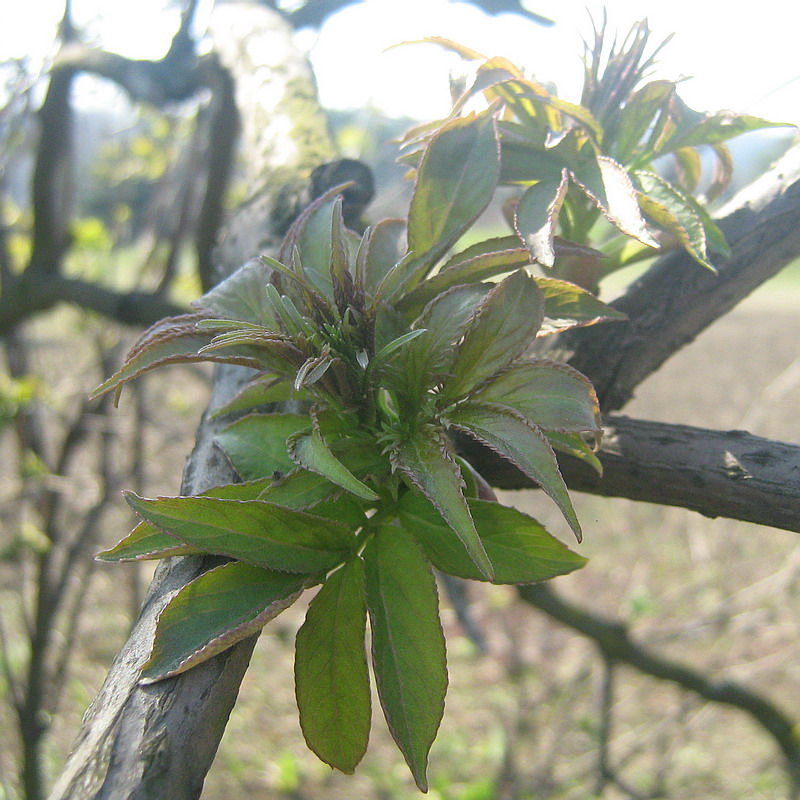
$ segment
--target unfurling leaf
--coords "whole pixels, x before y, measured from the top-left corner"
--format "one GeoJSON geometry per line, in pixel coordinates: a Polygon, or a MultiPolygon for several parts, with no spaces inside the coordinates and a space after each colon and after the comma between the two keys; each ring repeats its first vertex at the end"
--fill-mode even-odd
{"type": "Polygon", "coordinates": [[[447,682],[445,643],[438,612],[438,599],[435,582],[427,562],[411,534],[396,526],[383,524],[365,548],[367,602],[371,625],[373,666],[380,701],[392,735],[402,752],[420,790],[427,791],[426,769],[429,749],[436,735],[443,713],[447,682]]]}
{"type": "Polygon", "coordinates": [[[415,438],[398,444],[390,455],[394,465],[412,481],[434,505],[447,523],[461,540],[473,561],[487,580],[492,580],[494,574],[492,566],[475,529],[463,492],[463,480],[458,466],[448,449],[446,442],[436,429],[424,430],[418,432],[415,438]]]}
{"type": "Polygon", "coordinates": [[[233,561],[209,570],[182,588],[169,602],[159,616],[151,656],[142,668],[141,677],[143,683],[150,683],[181,673],[223,651],[261,630],[265,624],[291,605],[311,582],[307,578],[272,571],[233,561]]]}
{"type": "Polygon", "coordinates": [[[580,525],[573,507],[553,450],[543,432],[517,412],[505,407],[467,401],[449,413],[444,421],[450,426],[470,434],[513,463],[544,490],[557,504],[579,541],[582,537],[580,525]]]}
{"type": "Polygon", "coordinates": [[[125,498],[136,513],[182,542],[205,552],[240,560],[267,569],[315,575],[332,568],[347,556],[354,543],[352,533],[342,524],[303,512],[261,501],[222,500],[209,497],[188,497],[145,499],[128,492],[125,498]]]}
{"type": "Polygon", "coordinates": [[[379,499],[376,493],[351,473],[334,455],[316,428],[309,432],[300,432],[290,437],[287,444],[289,455],[296,464],[323,476],[335,484],[358,496],[367,501],[375,501],[379,499]]]}
{"type": "MultiPolygon", "coordinates": [[[[492,501],[470,499],[468,503],[479,535],[495,570],[495,584],[510,584],[536,582],[571,572],[585,564],[586,559],[576,554],[545,530],[536,520],[521,512],[492,501]]],[[[485,580],[468,555],[461,542],[457,540],[427,499],[410,493],[402,498],[399,506],[401,523],[406,530],[412,532],[435,567],[445,573],[473,580],[485,580]]]]}
{"type": "Polygon", "coordinates": [[[303,733],[309,747],[326,763],[346,773],[352,773],[366,751],[371,721],[371,697],[365,650],[366,606],[364,568],[362,559],[356,556],[331,575],[311,602],[304,623],[299,630],[296,639],[295,672],[296,696],[303,733]]]}

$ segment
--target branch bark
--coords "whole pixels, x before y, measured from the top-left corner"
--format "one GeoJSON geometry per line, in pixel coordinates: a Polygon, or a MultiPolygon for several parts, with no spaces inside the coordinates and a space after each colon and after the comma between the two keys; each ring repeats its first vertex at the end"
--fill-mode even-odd
{"type": "MultiPolygon", "coordinates": [[[[686,508],[710,517],[723,517],[747,521],[800,533],[800,446],[761,438],[743,431],[717,431],[682,425],[637,420],[621,416],[611,416],[604,421],[605,435],[598,456],[605,470],[602,478],[582,461],[566,456],[559,458],[562,472],[570,489],[606,496],[686,508]]],[[[468,441],[458,444],[468,458],[473,457],[481,473],[491,485],[503,489],[535,488],[535,484],[506,461],[468,441]]]]}
{"type": "Polygon", "coordinates": [[[631,398],[636,387],[671,356],[765,281],[800,254],[800,148],[800,143],[792,148],[776,166],[752,187],[748,187],[722,211],[727,215],[718,222],[734,253],[729,259],[717,258],[718,275],[701,268],[683,251],[672,252],[659,259],[649,271],[612,305],[629,316],[628,321],[605,327],[577,330],[565,339],[564,345],[575,353],[570,363],[593,381],[604,412],[620,409],[631,398]]]}

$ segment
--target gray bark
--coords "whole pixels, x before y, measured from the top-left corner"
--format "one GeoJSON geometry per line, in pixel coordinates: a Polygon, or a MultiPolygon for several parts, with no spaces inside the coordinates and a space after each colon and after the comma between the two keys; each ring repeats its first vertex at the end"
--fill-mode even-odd
{"type": "MultiPolygon", "coordinates": [[[[585,463],[569,457],[560,458],[562,474],[571,489],[595,494],[686,508],[710,517],[727,517],[800,533],[800,446],[766,439],[741,431],[720,431],[613,416],[604,420],[605,435],[598,456],[605,470],[602,478],[585,463]]],[[[536,485],[507,462],[488,452],[482,452],[475,457],[482,474],[493,486],[504,489],[532,488],[536,485]]]]}

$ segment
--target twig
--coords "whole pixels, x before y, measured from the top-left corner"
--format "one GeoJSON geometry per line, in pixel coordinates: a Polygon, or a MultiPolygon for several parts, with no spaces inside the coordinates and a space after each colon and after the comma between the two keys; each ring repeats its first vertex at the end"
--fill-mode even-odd
{"type": "Polygon", "coordinates": [[[9,645],[4,623],[3,619],[0,615],[0,668],[6,681],[11,699],[15,710],[19,715],[23,702],[23,695],[22,688],[17,675],[11,666],[9,645]]]}
{"type": "Polygon", "coordinates": [[[660,656],[638,644],[631,637],[627,626],[619,620],[608,619],[584,610],[556,595],[550,587],[544,584],[517,587],[519,596],[526,602],[590,639],[607,659],[632,667],[642,673],[671,682],[710,701],[734,707],[746,713],[772,737],[784,756],[786,770],[792,786],[792,798],[800,797],[800,743],[795,734],[798,723],[763,696],[732,680],[716,681],[690,667],[660,656]]]}

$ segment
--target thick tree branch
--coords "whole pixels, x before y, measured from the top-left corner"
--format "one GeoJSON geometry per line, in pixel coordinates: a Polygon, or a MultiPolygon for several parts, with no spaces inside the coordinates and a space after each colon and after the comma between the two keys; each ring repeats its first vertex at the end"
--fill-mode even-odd
{"type": "Polygon", "coordinates": [[[755,187],[747,189],[727,207],[728,213],[719,223],[733,251],[730,259],[714,258],[720,272],[715,274],[699,266],[683,251],[670,253],[659,259],[649,271],[612,305],[628,315],[628,321],[604,327],[579,330],[565,338],[565,346],[575,351],[571,363],[593,381],[604,411],[618,410],[629,400],[638,384],[655,371],[673,354],[800,254],[800,145],[795,145],[755,187]]]}
{"type": "MultiPolygon", "coordinates": [[[[85,719],[75,747],[52,794],[51,800],[111,798],[115,800],[197,799],[234,702],[255,641],[254,637],[183,674],[145,687],[138,684],[140,669],[150,651],[156,618],[173,593],[213,564],[215,559],[171,559],[159,567],[140,616],[85,719]]],[[[278,222],[286,212],[284,185],[300,186],[302,176],[332,153],[331,145],[320,132],[321,113],[316,103],[310,68],[293,48],[290,29],[271,10],[251,4],[224,4],[216,12],[211,24],[229,44],[216,48],[224,68],[236,73],[237,103],[253,199],[232,217],[216,261],[224,274],[256,254],[273,249],[279,238],[278,222]]],[[[198,441],[184,473],[183,493],[194,493],[234,479],[233,471],[213,442],[220,420],[211,420],[207,413],[198,431],[198,441]]],[[[209,410],[218,407],[236,393],[248,371],[231,367],[219,369],[209,410]]]]}
{"type": "MultiPolygon", "coordinates": [[[[584,463],[569,457],[560,458],[562,471],[569,488],[595,494],[687,508],[710,517],[725,517],[800,532],[800,446],[761,438],[742,431],[717,431],[681,425],[644,421],[613,415],[604,421],[606,435],[598,456],[605,470],[602,479],[584,463]]],[[[490,484],[501,489],[534,488],[534,484],[509,463],[465,440],[458,445],[490,484]]]]}
{"type": "Polygon", "coordinates": [[[608,660],[631,666],[644,674],[671,682],[708,700],[736,708],[746,713],[774,738],[784,756],[792,785],[791,797],[796,798],[800,792],[800,744],[795,733],[798,724],[762,695],[732,680],[715,680],[688,666],[660,656],[634,641],[626,625],[620,621],[606,618],[584,610],[561,598],[546,584],[518,586],[518,594],[526,602],[591,640],[608,660]]]}

